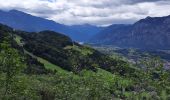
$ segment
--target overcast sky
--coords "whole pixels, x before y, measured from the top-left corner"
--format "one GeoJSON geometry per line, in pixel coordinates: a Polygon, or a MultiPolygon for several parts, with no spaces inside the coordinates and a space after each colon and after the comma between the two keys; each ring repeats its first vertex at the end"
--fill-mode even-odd
{"type": "Polygon", "coordinates": [[[68,25],[79,24],[84,24],[86,23],[94,25],[100,25],[121,24],[128,24],[133,23],[138,20],[145,17],[150,16],[154,17],[165,16],[170,15],[170,0],[0,0],[0,9],[4,10],[8,10],[15,9],[38,16],[56,21],[56,22],[68,25]]]}

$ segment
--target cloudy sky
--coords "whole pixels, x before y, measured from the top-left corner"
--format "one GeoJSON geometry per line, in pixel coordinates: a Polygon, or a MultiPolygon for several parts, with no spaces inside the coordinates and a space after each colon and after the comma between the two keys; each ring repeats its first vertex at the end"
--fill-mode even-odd
{"type": "Polygon", "coordinates": [[[3,10],[8,10],[15,9],[38,16],[56,21],[57,22],[68,25],[79,24],[84,24],[88,23],[89,24],[101,26],[113,24],[128,24],[133,23],[138,20],[142,18],[144,18],[148,16],[156,17],[170,15],[170,0],[0,0],[0,9],[3,10]]]}

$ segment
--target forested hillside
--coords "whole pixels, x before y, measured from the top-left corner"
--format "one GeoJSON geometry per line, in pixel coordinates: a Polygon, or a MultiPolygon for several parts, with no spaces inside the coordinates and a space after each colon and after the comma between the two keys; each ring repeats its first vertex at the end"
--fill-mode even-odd
{"type": "Polygon", "coordinates": [[[17,31],[9,27],[0,24],[0,99],[5,100],[61,100],[90,100],[108,100],[113,99],[140,100],[147,99],[162,100],[166,100],[170,99],[170,74],[168,70],[164,70],[162,62],[157,58],[150,59],[146,59],[142,60],[140,64],[136,65],[126,62],[128,61],[111,56],[103,54],[96,50],[90,47],[81,45],[73,41],[68,37],[64,35],[50,31],[44,31],[37,33],[32,33],[21,31],[17,31]]]}

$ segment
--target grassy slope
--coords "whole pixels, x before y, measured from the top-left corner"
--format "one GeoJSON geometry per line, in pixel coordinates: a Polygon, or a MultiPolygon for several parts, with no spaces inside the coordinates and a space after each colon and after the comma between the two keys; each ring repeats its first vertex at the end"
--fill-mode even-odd
{"type": "MultiPolygon", "coordinates": [[[[109,83],[114,83],[115,81],[116,76],[109,72],[99,68],[98,69],[97,73],[90,71],[84,70],[84,73],[82,70],[83,76],[90,77],[94,75],[99,77],[100,81],[101,79],[102,81],[107,83],[107,85],[112,85],[109,83]]],[[[29,52],[25,50],[25,54],[26,53],[33,57],[34,58],[35,58],[40,62],[44,64],[47,69],[55,70],[61,74],[64,75],[73,75],[75,79],[76,78],[80,78],[79,76],[69,72],[63,69],[58,66],[53,64],[46,60],[36,56],[29,52]]],[[[67,49],[72,49],[78,51],[83,55],[85,55],[92,54],[93,52],[92,50],[87,47],[85,47],[82,49],[76,46],[68,46],[64,48],[67,49]]],[[[21,44],[21,39],[23,39],[19,36],[16,36],[16,40],[18,44],[22,46],[23,44],[22,42],[21,44]]]]}
{"type": "MultiPolygon", "coordinates": [[[[26,50],[24,50],[25,53],[33,57],[34,58],[36,58],[39,62],[44,64],[44,66],[48,69],[55,70],[60,73],[63,74],[68,75],[66,74],[70,74],[74,76],[76,77],[74,78],[80,78],[75,76],[78,76],[74,74],[74,75],[63,69],[56,65],[55,65],[44,59],[36,56],[26,50]]],[[[97,73],[90,71],[85,71],[83,76],[91,77],[91,73],[92,74],[99,76],[100,76],[100,77],[103,81],[107,81],[108,83],[113,82],[114,82],[114,78],[115,76],[111,73],[102,69],[99,68],[97,73]]],[[[87,55],[92,53],[92,51],[87,48],[82,50],[83,49],[81,49],[76,46],[72,47],[67,47],[64,49],[74,49],[80,51],[83,55],[87,55]]],[[[16,42],[21,46],[24,44],[22,42],[21,44],[21,40],[22,38],[20,36],[16,35],[15,38],[16,42]]]]}
{"type": "Polygon", "coordinates": [[[83,55],[85,56],[88,55],[93,54],[93,50],[91,50],[91,49],[87,47],[83,47],[81,48],[77,46],[67,46],[63,49],[71,49],[79,52],[83,55]]]}
{"type": "MultiPolygon", "coordinates": [[[[36,58],[40,63],[44,64],[44,65],[47,69],[54,70],[55,70],[62,73],[67,73],[67,71],[63,69],[56,65],[55,65],[44,59],[36,56],[26,50],[24,50],[25,53],[33,57],[34,58],[36,58]]],[[[21,39],[23,38],[19,37],[21,36],[15,35],[15,41],[19,44],[17,45],[23,46],[23,43],[21,43],[21,39]]]]}

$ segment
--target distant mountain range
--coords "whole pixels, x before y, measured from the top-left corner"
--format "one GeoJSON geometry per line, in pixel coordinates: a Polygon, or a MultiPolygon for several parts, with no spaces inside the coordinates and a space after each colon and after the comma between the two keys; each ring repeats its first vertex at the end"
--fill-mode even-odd
{"type": "Polygon", "coordinates": [[[65,34],[65,35],[70,36],[73,40],[77,41],[81,41],[82,42],[86,41],[101,30],[104,28],[100,27],[99,27],[86,24],[85,25],[81,25],[69,26],[57,23],[51,20],[44,19],[39,17],[33,16],[29,14],[16,10],[11,10],[9,11],[0,11],[0,23],[7,25],[16,29],[17,29],[30,32],[37,32],[45,30],[49,30],[65,34]]]}
{"type": "Polygon", "coordinates": [[[170,49],[170,16],[165,16],[167,17],[148,17],[144,19],[140,20],[132,25],[112,25],[108,27],[104,30],[99,33],[90,40],[90,42],[97,44],[101,44],[114,45],[120,47],[126,48],[130,48],[149,49],[154,49],[152,50],[159,49],[170,49]]]}
{"type": "Polygon", "coordinates": [[[125,48],[129,48],[150,49],[170,49],[170,16],[160,17],[148,17],[137,22],[131,25],[127,25],[121,24],[117,25],[113,25],[106,27],[99,27],[87,24],[81,25],[75,25],[69,26],[61,24],[58,23],[51,20],[49,20],[27,14],[23,12],[15,10],[10,10],[12,11],[0,11],[0,23],[7,25],[16,29],[17,29],[30,32],[37,32],[45,30],[49,30],[64,34],[70,37],[75,41],[82,42],[87,42],[97,44],[112,45],[125,48]]]}
{"type": "Polygon", "coordinates": [[[88,24],[83,24],[85,25],[77,25],[69,26],[70,28],[71,29],[75,31],[76,31],[76,32],[81,34],[80,38],[79,36],[80,41],[85,41],[86,42],[91,38],[96,35],[101,31],[105,29],[105,27],[99,27],[88,24]]]}

